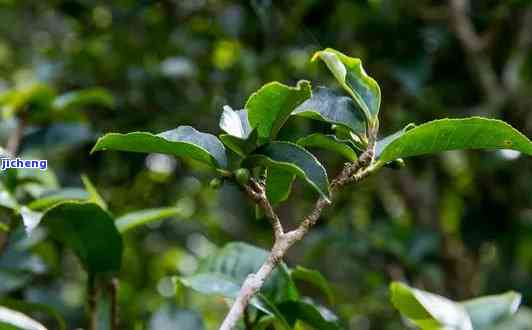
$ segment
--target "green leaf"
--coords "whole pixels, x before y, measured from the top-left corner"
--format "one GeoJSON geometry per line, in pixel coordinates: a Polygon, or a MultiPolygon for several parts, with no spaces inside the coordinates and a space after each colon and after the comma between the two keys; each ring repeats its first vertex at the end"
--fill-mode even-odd
{"type": "Polygon", "coordinates": [[[165,304],[154,312],[149,322],[148,330],[178,329],[183,330],[201,330],[205,329],[203,321],[200,315],[193,311],[179,308],[173,304],[165,304]]]}
{"type": "Polygon", "coordinates": [[[60,202],[70,200],[83,201],[89,199],[90,195],[84,190],[79,188],[64,188],[60,189],[43,192],[39,197],[27,205],[32,210],[43,210],[52,206],[60,202]]]}
{"type": "Polygon", "coordinates": [[[220,119],[220,128],[230,135],[244,140],[248,138],[252,131],[248,118],[248,114],[246,110],[242,110],[234,111],[231,107],[226,105],[223,109],[223,112],[220,119]]]}
{"type": "Polygon", "coordinates": [[[493,326],[513,315],[518,309],[521,302],[521,294],[513,291],[498,295],[486,296],[466,301],[461,303],[465,308],[470,317],[474,330],[488,330],[493,326]]]}
{"type": "Polygon", "coordinates": [[[43,110],[48,110],[53,98],[55,97],[55,91],[47,85],[40,83],[33,83],[35,84],[30,84],[23,87],[8,91],[1,95],[0,96],[0,104],[3,118],[6,119],[10,118],[20,111],[24,110],[29,104],[43,110]]]}
{"type": "Polygon", "coordinates": [[[251,127],[258,129],[258,137],[263,143],[275,138],[277,134],[295,108],[311,96],[311,89],[309,81],[299,81],[296,87],[292,87],[276,82],[272,82],[265,85],[250,96],[245,106],[248,112],[248,116],[251,127]]]}
{"type": "Polygon", "coordinates": [[[0,306],[4,306],[11,309],[25,313],[38,312],[42,313],[47,314],[52,317],[56,321],[57,325],[57,329],[62,330],[66,330],[66,323],[64,319],[58,311],[51,307],[47,305],[6,298],[2,298],[4,299],[0,299],[0,306]]]}
{"type": "Polygon", "coordinates": [[[524,135],[503,121],[478,117],[473,117],[462,119],[444,119],[432,121],[413,128],[398,137],[392,142],[387,145],[381,152],[379,161],[386,163],[395,159],[459,149],[511,149],[516,150],[528,155],[532,155],[532,142],[524,135]]]}
{"type": "Polygon", "coordinates": [[[170,207],[166,208],[161,208],[149,209],[138,211],[133,212],[123,215],[116,219],[115,224],[117,228],[120,233],[124,233],[132,229],[142,225],[172,217],[178,215],[182,213],[182,209],[175,207],[170,207]]]}
{"type": "Polygon", "coordinates": [[[279,310],[284,316],[288,322],[292,326],[299,320],[312,327],[315,329],[326,330],[338,330],[342,329],[336,322],[327,320],[323,317],[318,308],[311,304],[301,301],[285,301],[277,306],[279,310]]]}
{"type": "Polygon", "coordinates": [[[87,175],[82,175],[81,178],[85,188],[89,195],[89,197],[87,201],[90,202],[97,204],[102,208],[106,210],[108,209],[107,203],[105,201],[101,196],[87,175]]]}
{"type": "Polygon", "coordinates": [[[350,95],[360,107],[365,114],[367,119],[373,123],[377,120],[381,99],[381,92],[377,82],[372,77],[368,76],[362,66],[361,59],[350,57],[334,49],[329,48],[317,52],[313,55],[312,60],[321,59],[326,64],[328,68],[339,83],[350,95]]]}
{"type": "Polygon", "coordinates": [[[98,139],[91,152],[103,150],[114,150],[147,153],[159,153],[168,154],[180,157],[188,157],[216,168],[220,167],[223,168],[227,167],[227,161],[225,149],[222,143],[214,135],[200,132],[189,126],[181,126],[173,130],[166,131],[156,135],[146,132],[134,132],[125,134],[113,133],[109,133],[98,139]]]}
{"type": "MultiPolygon", "coordinates": [[[[206,259],[199,268],[198,273],[217,273],[224,276],[236,284],[239,288],[249,274],[256,272],[266,260],[268,256],[268,251],[256,247],[242,242],[233,242],[227,244],[221,249],[206,259]]],[[[289,273],[285,264],[281,263],[273,272],[269,279],[267,279],[260,292],[274,302],[278,302],[289,299],[297,299],[298,295],[296,287],[290,277],[289,273]]]]}
{"type": "Polygon", "coordinates": [[[0,207],[3,207],[9,209],[15,210],[19,208],[19,204],[13,196],[5,186],[0,182],[0,207]]]}
{"type": "Polygon", "coordinates": [[[517,312],[517,313],[510,318],[500,322],[495,326],[488,329],[490,330],[530,330],[530,326],[532,323],[532,309],[525,307],[521,307],[517,312]]]}
{"type": "Polygon", "coordinates": [[[65,111],[88,106],[98,106],[113,107],[115,102],[113,97],[107,90],[100,88],[91,88],[87,89],[73,91],[57,96],[52,103],[52,107],[57,111],[65,111]]]}
{"type": "Polygon", "coordinates": [[[43,215],[43,213],[39,212],[32,211],[32,210],[24,206],[20,208],[20,214],[23,220],[24,227],[28,235],[32,233],[35,228],[39,225],[42,219],[43,215]]]}
{"type": "Polygon", "coordinates": [[[285,201],[289,197],[295,176],[292,172],[286,171],[281,167],[272,166],[267,169],[266,176],[266,194],[271,204],[275,206],[281,202],[285,201]]]}
{"type": "Polygon", "coordinates": [[[0,306],[0,329],[11,330],[11,329],[28,330],[48,330],[42,324],[36,321],[22,313],[5,307],[0,306]]]}
{"type": "Polygon", "coordinates": [[[377,141],[375,149],[375,158],[379,158],[382,153],[387,146],[399,138],[406,132],[411,129],[415,127],[415,125],[411,123],[406,126],[402,129],[377,141]]]}
{"type": "Polygon", "coordinates": [[[355,151],[348,145],[349,141],[345,141],[339,140],[336,136],[332,135],[327,135],[319,133],[315,133],[308,136],[301,138],[297,141],[297,144],[307,148],[310,147],[322,148],[323,149],[335,152],[343,156],[350,161],[354,161],[357,159],[357,155],[355,151]]]}
{"type": "Polygon", "coordinates": [[[334,297],[333,292],[328,282],[319,271],[309,269],[299,266],[295,266],[297,267],[290,272],[291,277],[295,281],[302,281],[307,282],[311,284],[322,291],[326,296],[330,304],[334,303],[334,297]]]}
{"type": "Polygon", "coordinates": [[[303,148],[295,144],[288,142],[272,142],[257,149],[248,158],[244,160],[244,166],[250,167],[252,166],[275,167],[284,171],[291,173],[304,180],[323,196],[324,198],[329,199],[329,184],[327,174],[324,168],[318,160],[313,155],[303,148]]]}
{"type": "Polygon", "coordinates": [[[410,287],[400,282],[392,282],[390,286],[391,302],[403,315],[423,330],[473,330],[473,326],[465,308],[461,305],[445,298],[444,297],[410,287]]]}
{"type": "Polygon", "coordinates": [[[61,242],[73,250],[80,259],[85,268],[91,273],[114,272],[120,270],[122,254],[122,239],[118,231],[110,214],[94,203],[64,202],[53,207],[45,212],[41,221],[42,225],[47,227],[52,237],[61,242]]]}
{"type": "Polygon", "coordinates": [[[351,98],[336,93],[332,90],[324,87],[318,87],[313,93],[310,99],[306,100],[292,112],[292,115],[297,115],[345,127],[362,137],[366,137],[366,121],[362,112],[357,107],[351,98]]]}

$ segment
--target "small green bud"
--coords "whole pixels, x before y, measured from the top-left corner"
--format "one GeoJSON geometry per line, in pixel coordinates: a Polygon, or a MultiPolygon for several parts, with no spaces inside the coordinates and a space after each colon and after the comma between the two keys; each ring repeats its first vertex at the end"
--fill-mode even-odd
{"type": "Polygon", "coordinates": [[[400,169],[404,167],[406,165],[403,159],[402,158],[398,158],[386,164],[387,167],[394,169],[400,169]]]}
{"type": "Polygon", "coordinates": [[[247,169],[243,168],[239,168],[234,172],[237,182],[241,185],[246,185],[250,178],[250,171],[247,169]]]}
{"type": "Polygon", "coordinates": [[[222,179],[218,178],[213,178],[210,182],[209,184],[212,189],[219,189],[222,185],[223,182],[222,179]]]}

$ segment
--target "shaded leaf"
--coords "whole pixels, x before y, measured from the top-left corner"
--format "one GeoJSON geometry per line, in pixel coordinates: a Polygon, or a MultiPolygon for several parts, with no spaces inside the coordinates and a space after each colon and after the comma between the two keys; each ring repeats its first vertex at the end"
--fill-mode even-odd
{"type": "Polygon", "coordinates": [[[366,135],[366,121],[362,112],[357,107],[354,102],[350,97],[339,95],[332,90],[324,87],[318,87],[313,93],[311,97],[295,109],[291,114],[309,118],[325,122],[336,125],[340,125],[363,137],[366,135]]]}
{"type": "Polygon", "coordinates": [[[281,202],[285,201],[289,197],[295,176],[293,173],[286,171],[281,167],[272,166],[267,169],[266,178],[266,194],[270,203],[274,206],[281,202]]]}
{"type": "Polygon", "coordinates": [[[98,205],[104,209],[108,209],[107,204],[103,198],[101,196],[87,175],[82,175],[81,178],[85,188],[89,195],[89,197],[87,201],[90,202],[94,203],[98,205]]]}
{"type": "Polygon", "coordinates": [[[114,98],[109,92],[101,88],[90,88],[88,89],[78,90],[65,93],[56,97],[51,104],[55,111],[65,111],[88,106],[97,106],[114,107],[114,98]]]}
{"type": "Polygon", "coordinates": [[[461,305],[445,298],[444,297],[410,287],[402,283],[396,282],[392,282],[390,286],[391,302],[403,315],[423,330],[441,330],[445,329],[454,330],[473,330],[473,326],[465,308],[461,305]]]}
{"type": "Polygon", "coordinates": [[[85,190],[78,188],[62,188],[62,189],[47,191],[42,194],[36,199],[27,205],[32,210],[43,210],[63,201],[72,200],[82,201],[87,200],[90,196],[85,190]]]}
{"type": "Polygon", "coordinates": [[[498,295],[486,296],[466,301],[461,303],[465,308],[470,317],[474,330],[486,330],[497,324],[501,321],[507,319],[517,311],[521,302],[521,294],[513,291],[498,295]]]}
{"type": "Polygon", "coordinates": [[[277,306],[279,310],[284,316],[290,325],[294,325],[298,319],[306,324],[316,329],[325,330],[338,330],[342,329],[335,321],[328,321],[323,317],[318,308],[311,304],[301,301],[286,301],[281,303],[277,306]]]}
{"type": "Polygon", "coordinates": [[[117,228],[120,233],[124,233],[132,229],[142,225],[161,220],[174,216],[178,215],[182,213],[182,209],[175,207],[169,207],[167,208],[161,208],[149,209],[138,211],[128,213],[121,216],[116,219],[115,224],[117,228]]]}
{"type": "Polygon", "coordinates": [[[92,273],[120,271],[122,252],[122,239],[118,231],[110,214],[94,203],[65,202],[52,207],[46,211],[41,221],[42,225],[47,227],[52,237],[61,242],[73,250],[80,259],[85,268],[92,273]]]}
{"type": "Polygon", "coordinates": [[[295,281],[302,281],[307,282],[311,284],[322,291],[325,295],[330,303],[334,303],[334,295],[332,290],[328,282],[319,271],[309,269],[299,266],[295,266],[297,267],[290,272],[291,277],[295,281]]]}
{"type": "Polygon", "coordinates": [[[98,139],[91,152],[103,150],[112,150],[136,152],[147,153],[159,153],[168,154],[180,157],[188,157],[213,167],[220,167],[224,168],[228,165],[224,146],[214,135],[200,132],[189,126],[181,126],[173,130],[166,131],[156,135],[146,132],[134,132],[125,134],[113,133],[109,133],[98,139]]]}
{"type": "Polygon", "coordinates": [[[4,307],[0,306],[0,328],[8,330],[9,329],[32,330],[48,330],[42,324],[36,321],[24,314],[20,312],[4,307]]]}
{"type": "Polygon", "coordinates": [[[402,158],[451,150],[464,149],[513,149],[524,153],[528,155],[532,155],[532,142],[524,135],[503,121],[478,117],[472,117],[463,119],[444,119],[432,121],[413,128],[401,135],[383,149],[380,156],[380,161],[385,163],[398,158],[402,158]]]}
{"type": "Polygon", "coordinates": [[[317,52],[313,55],[312,60],[321,59],[326,65],[336,79],[355,101],[365,114],[367,119],[374,122],[377,118],[380,106],[381,98],[380,88],[375,80],[366,74],[360,59],[350,57],[334,49],[329,48],[317,52]]]}
{"type": "Polygon", "coordinates": [[[157,310],[156,310],[150,319],[148,329],[153,330],[171,330],[175,329],[186,330],[201,330],[205,329],[202,317],[192,310],[182,309],[179,308],[173,304],[165,304],[157,310]]]}
{"type": "Polygon", "coordinates": [[[345,141],[339,140],[336,136],[332,135],[327,135],[319,133],[315,133],[308,136],[301,138],[297,141],[297,144],[306,147],[313,147],[320,148],[334,152],[335,152],[343,156],[350,161],[354,161],[358,158],[356,152],[348,145],[349,141],[345,141]]]}
{"type": "Polygon", "coordinates": [[[309,184],[325,198],[329,200],[329,186],[327,174],[324,168],[318,160],[313,155],[303,148],[295,144],[288,142],[273,142],[259,148],[244,161],[245,166],[251,167],[252,166],[274,167],[293,174],[307,182],[309,184]]]}
{"type": "Polygon", "coordinates": [[[245,108],[248,112],[248,116],[251,127],[257,129],[259,139],[265,142],[275,138],[277,134],[295,108],[311,96],[311,90],[309,81],[299,81],[296,87],[292,87],[276,82],[272,82],[265,85],[256,92],[251,95],[246,103],[245,108]]]}
{"type": "Polygon", "coordinates": [[[62,330],[66,330],[66,323],[64,319],[58,311],[51,307],[43,304],[11,299],[7,298],[2,298],[4,299],[0,299],[0,306],[4,306],[9,308],[15,310],[25,313],[37,312],[41,312],[50,316],[55,320],[57,325],[57,329],[62,330]]]}

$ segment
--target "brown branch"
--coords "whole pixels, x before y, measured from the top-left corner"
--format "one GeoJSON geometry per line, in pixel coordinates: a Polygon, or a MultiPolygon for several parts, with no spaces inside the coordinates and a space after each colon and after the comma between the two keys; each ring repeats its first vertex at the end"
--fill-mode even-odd
{"type": "Polygon", "coordinates": [[[274,237],[276,241],[284,234],[284,230],[280,220],[278,216],[275,212],[272,206],[267,197],[265,188],[264,183],[256,181],[255,179],[251,178],[249,183],[243,187],[249,196],[258,206],[262,208],[264,212],[267,219],[269,220],[271,225],[274,232],[274,237]]]}
{"type": "Polygon", "coordinates": [[[87,288],[87,292],[88,298],[87,296],[88,306],[88,330],[97,330],[97,298],[98,294],[95,275],[90,273],[88,277],[87,288]]]}
{"type": "Polygon", "coordinates": [[[109,287],[110,305],[111,310],[110,311],[111,315],[110,316],[111,330],[118,330],[119,328],[118,306],[117,295],[119,283],[118,278],[114,277],[110,280],[109,287]]]}
{"type": "MultiPolygon", "coordinates": [[[[261,288],[266,280],[281,261],[290,247],[294,244],[302,239],[312,226],[316,224],[324,209],[331,205],[331,201],[323,197],[318,199],[313,209],[309,214],[301,223],[297,229],[284,233],[279,219],[273,210],[265,195],[263,185],[253,181],[249,185],[244,187],[253,200],[257,202],[265,211],[268,218],[271,220],[276,236],[275,242],[267,259],[256,273],[248,275],[221,326],[219,330],[230,330],[234,328],[243,315],[251,299],[261,288]],[[276,227],[281,228],[280,231],[276,227]]],[[[375,144],[373,135],[372,142],[366,151],[362,154],[358,160],[350,164],[346,164],[341,172],[332,182],[330,186],[331,199],[336,191],[341,187],[352,182],[358,182],[369,175],[379,167],[373,167],[374,150],[375,144]]]]}

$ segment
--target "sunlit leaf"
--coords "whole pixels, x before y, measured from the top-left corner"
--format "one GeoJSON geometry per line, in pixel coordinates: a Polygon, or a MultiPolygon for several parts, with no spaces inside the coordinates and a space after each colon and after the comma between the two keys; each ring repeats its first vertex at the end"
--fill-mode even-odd
{"type": "Polygon", "coordinates": [[[380,89],[377,83],[374,79],[367,75],[363,67],[360,59],[347,56],[336,50],[329,48],[317,52],[313,55],[312,60],[321,59],[327,66],[333,75],[340,84],[355,101],[365,114],[368,120],[375,121],[378,115],[381,99],[381,94],[380,89]]]}
{"type": "Polygon", "coordinates": [[[4,306],[11,309],[25,313],[37,312],[46,314],[50,316],[55,320],[57,325],[57,329],[62,330],[66,330],[66,323],[64,319],[58,311],[48,305],[12,299],[4,298],[0,300],[0,306],[4,306]]]}
{"type": "Polygon", "coordinates": [[[52,103],[52,107],[57,111],[65,111],[88,106],[97,106],[114,107],[114,98],[109,92],[101,88],[88,88],[90,89],[76,90],[60,95],[55,98],[52,103]]]}
{"type": "Polygon", "coordinates": [[[146,153],[159,153],[168,154],[180,157],[188,157],[216,168],[220,167],[225,168],[227,163],[225,148],[218,138],[210,134],[200,132],[189,126],[181,126],[173,130],[166,131],[156,135],[148,132],[134,132],[125,134],[113,133],[109,133],[98,139],[91,152],[103,150],[113,150],[146,153]]]}
{"type": "Polygon", "coordinates": [[[512,316],[518,310],[522,296],[516,292],[509,292],[498,295],[486,296],[462,302],[462,303],[470,317],[474,330],[486,330],[491,329],[491,327],[512,316]]]}
{"type": "Polygon", "coordinates": [[[20,312],[4,307],[0,306],[0,328],[8,330],[12,329],[25,330],[48,330],[42,324],[36,321],[24,314],[20,312]]]}
{"type": "Polygon", "coordinates": [[[532,142],[524,135],[503,121],[478,117],[461,119],[444,119],[432,121],[418,126],[409,130],[384,147],[380,155],[380,161],[385,163],[398,158],[402,158],[451,150],[466,149],[511,149],[516,150],[528,155],[532,155],[532,142]]]}
{"type": "Polygon", "coordinates": [[[363,114],[359,109],[351,98],[337,93],[330,89],[323,87],[318,87],[313,93],[311,97],[295,109],[291,114],[309,118],[325,122],[336,125],[340,125],[363,137],[366,135],[366,121],[363,114]]]}
{"type": "Polygon", "coordinates": [[[90,202],[97,204],[104,209],[108,209],[107,204],[103,198],[101,196],[87,175],[82,175],[81,178],[85,188],[89,195],[89,197],[87,201],[90,202]]]}
{"type": "Polygon", "coordinates": [[[301,138],[297,141],[297,144],[307,148],[311,147],[320,148],[334,152],[339,154],[343,156],[350,161],[354,161],[358,158],[356,152],[349,145],[349,141],[345,141],[339,140],[336,136],[332,135],[327,135],[320,133],[315,133],[308,136],[301,138]]]}
{"type": "Polygon", "coordinates": [[[265,85],[250,96],[245,106],[248,113],[249,122],[252,128],[257,128],[259,139],[265,142],[275,138],[277,134],[288,118],[294,109],[311,96],[311,90],[309,81],[299,81],[296,87],[292,87],[276,82],[272,82],[265,85]]]}
{"type": "Polygon", "coordinates": [[[136,227],[157,221],[172,217],[181,214],[182,212],[181,208],[175,207],[170,207],[168,208],[163,208],[149,209],[132,212],[125,214],[121,216],[116,219],[115,224],[119,232],[124,233],[136,227]]]}
{"type": "Polygon", "coordinates": [[[1,100],[0,104],[3,118],[6,119],[10,118],[17,113],[25,109],[30,105],[39,108],[39,110],[48,110],[53,98],[55,97],[55,92],[52,88],[45,84],[39,83],[33,83],[16,89],[5,92],[0,98],[1,100]]]}
{"type": "Polygon", "coordinates": [[[55,190],[47,191],[42,194],[36,199],[31,202],[27,205],[31,210],[43,210],[52,206],[60,202],[65,201],[71,200],[82,201],[88,200],[90,196],[85,190],[78,188],[62,188],[55,190]]]}
{"type": "Polygon", "coordinates": [[[248,118],[248,114],[246,110],[241,110],[235,111],[230,107],[226,105],[223,109],[223,112],[220,119],[220,128],[230,135],[244,140],[248,138],[252,130],[248,118]]]}
{"type": "Polygon", "coordinates": [[[313,155],[303,148],[295,144],[288,142],[273,142],[259,148],[252,153],[243,163],[247,166],[262,166],[266,168],[276,167],[280,170],[294,174],[305,181],[325,198],[329,199],[329,186],[327,174],[324,168],[318,160],[313,155]]]}

